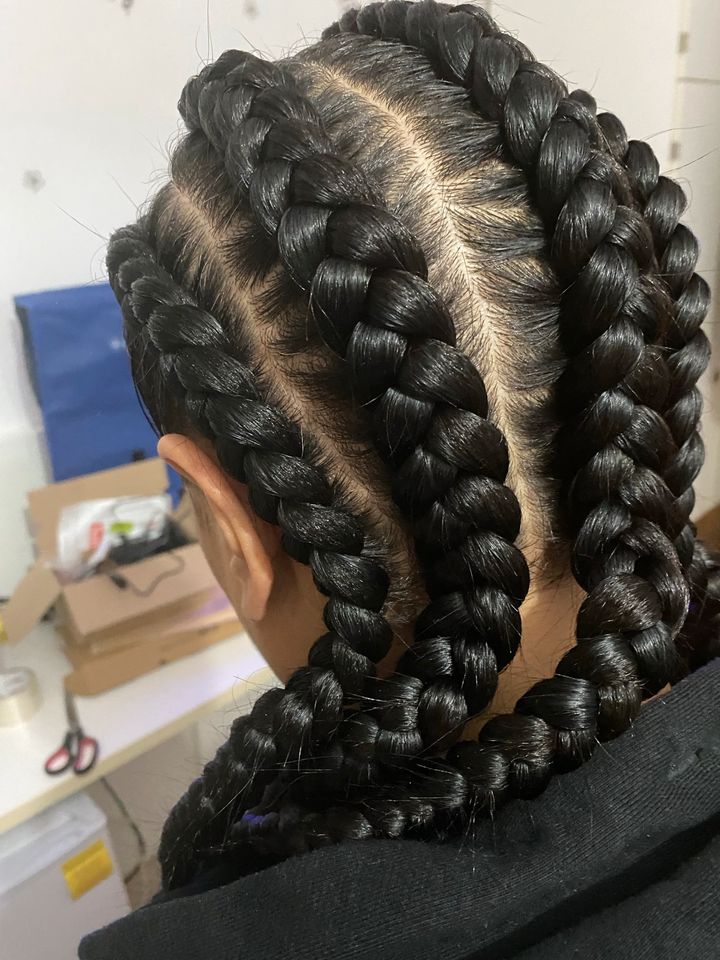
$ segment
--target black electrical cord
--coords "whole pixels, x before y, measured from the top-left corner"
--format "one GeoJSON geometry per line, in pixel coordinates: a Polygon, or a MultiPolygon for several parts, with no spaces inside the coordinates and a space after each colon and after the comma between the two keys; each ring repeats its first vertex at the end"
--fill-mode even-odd
{"type": "Polygon", "coordinates": [[[143,598],[149,597],[162,581],[181,572],[185,567],[185,559],[170,549],[163,554],[173,558],[175,564],[171,569],[160,572],[145,588],[140,588],[135,585],[121,572],[118,563],[107,557],[103,564],[111,564],[113,569],[108,572],[108,576],[119,589],[128,589],[136,596],[143,598]]]}
{"type": "Polygon", "coordinates": [[[138,849],[138,861],[131,871],[123,878],[123,882],[126,884],[134,878],[140,870],[147,857],[147,846],[146,841],[139,827],[130,814],[124,802],[105,777],[101,777],[100,780],[107,790],[118,809],[137,839],[138,849]]]}

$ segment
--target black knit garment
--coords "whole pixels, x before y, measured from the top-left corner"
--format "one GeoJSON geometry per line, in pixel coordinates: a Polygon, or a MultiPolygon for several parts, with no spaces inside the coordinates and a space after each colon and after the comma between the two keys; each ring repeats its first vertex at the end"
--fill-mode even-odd
{"type": "MultiPolygon", "coordinates": [[[[291,859],[222,886],[222,868],[198,878],[193,885],[84,939],[79,960],[380,960],[506,960],[543,960],[627,958],[634,960],[718,960],[720,945],[720,660],[715,660],[645,708],[631,731],[597,751],[592,762],[557,780],[533,802],[516,801],[497,813],[495,820],[481,822],[473,839],[436,842],[373,840],[345,843],[291,859]]],[[[246,873],[259,866],[248,862],[246,873]]]]}

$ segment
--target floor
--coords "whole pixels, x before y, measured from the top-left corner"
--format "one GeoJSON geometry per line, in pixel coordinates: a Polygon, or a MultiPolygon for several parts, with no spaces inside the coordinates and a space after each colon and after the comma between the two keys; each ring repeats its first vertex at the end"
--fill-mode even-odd
{"type": "Polygon", "coordinates": [[[157,860],[153,857],[142,864],[134,877],[127,882],[126,887],[130,903],[133,910],[145,905],[160,889],[160,869],[157,860]]]}

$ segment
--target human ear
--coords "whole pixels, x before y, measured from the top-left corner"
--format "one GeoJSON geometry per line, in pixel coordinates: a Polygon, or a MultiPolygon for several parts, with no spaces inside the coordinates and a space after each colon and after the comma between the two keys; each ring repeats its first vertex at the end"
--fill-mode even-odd
{"type": "Polygon", "coordinates": [[[194,500],[198,496],[216,523],[229,558],[226,574],[231,580],[230,584],[223,583],[241,618],[246,621],[260,621],[265,617],[273,583],[273,568],[270,554],[260,532],[260,521],[255,517],[244,489],[226,474],[211,455],[192,439],[179,434],[167,434],[158,441],[158,454],[188,482],[194,500]]]}

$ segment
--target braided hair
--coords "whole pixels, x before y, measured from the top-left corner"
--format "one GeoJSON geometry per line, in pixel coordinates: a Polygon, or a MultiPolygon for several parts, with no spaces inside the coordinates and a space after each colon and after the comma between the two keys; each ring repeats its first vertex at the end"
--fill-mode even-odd
{"type": "Polygon", "coordinates": [[[139,223],[114,235],[108,253],[109,276],[122,307],[135,382],[159,429],[191,432],[210,439],[223,470],[247,487],[256,514],[281,529],[284,551],[310,568],[325,605],[325,633],[287,684],[262,696],[174,809],[165,827],[159,853],[166,887],[181,886],[212,857],[251,850],[273,861],[326,842],[447,831],[512,796],[534,796],[555,773],[587,761],[597,742],[627,730],[645,697],[682,678],[695,633],[712,649],[718,608],[707,600],[718,567],[694,537],[691,488],[702,458],[697,381],[706,351],[698,330],[708,297],[696,273],[693,235],[678,223],[677,189],[647,175],[648,156],[627,141],[617,120],[597,116],[590,94],[573,92],[476,6],[423,3],[383,2],[346,14],[317,45],[277,65],[231,50],[188,82],[178,105],[189,132],[173,155],[171,178],[139,223]],[[520,606],[529,588],[527,553],[538,554],[537,540],[567,545],[569,566],[586,595],[577,616],[577,643],[560,659],[555,676],[535,683],[510,714],[491,718],[473,740],[458,739],[467,720],[486,709],[521,640],[520,606]],[[391,649],[393,610],[406,604],[414,638],[390,677],[378,678],[376,666],[391,649]],[[354,493],[358,484],[378,495],[382,520],[354,493]],[[450,231],[461,253],[454,261],[442,246],[450,231]],[[411,163],[417,174],[411,189],[402,181],[411,163]]]}
{"type": "MultiPolygon", "coordinates": [[[[485,11],[469,3],[455,7],[431,2],[417,4],[394,0],[350,11],[324,33],[327,37],[346,31],[411,44],[427,52],[443,77],[466,86],[475,102],[490,115],[505,118],[511,111],[507,146],[519,163],[526,148],[513,131],[515,124],[522,132],[523,114],[512,115],[512,95],[527,96],[528,74],[543,74],[546,118],[532,117],[537,129],[530,135],[537,147],[553,126],[548,117],[549,104],[557,102],[554,129],[568,131],[568,120],[589,124],[595,146],[601,146],[627,173],[623,201],[630,204],[629,191],[652,236],[654,278],[665,286],[670,302],[670,320],[655,326],[655,344],[661,348],[666,367],[664,402],[659,408],[672,435],[674,448],[663,457],[662,476],[674,498],[674,538],[680,561],[687,573],[694,600],[692,619],[696,629],[684,632],[684,646],[692,651],[698,627],[707,641],[713,636],[718,612],[717,557],[695,538],[695,528],[690,518],[695,502],[693,484],[703,464],[704,452],[699,429],[703,401],[697,384],[709,361],[710,346],[701,325],[709,309],[710,291],[706,281],[695,272],[699,251],[696,237],[680,219],[688,203],[680,185],[659,173],[659,163],[649,143],[628,139],[621,121],[611,113],[596,114],[595,100],[583,90],[571,93],[569,101],[557,99],[568,92],[555,74],[533,60],[529,51],[513,37],[503,33],[485,11]]],[[[556,185],[543,178],[542,155],[538,156],[537,200],[541,204],[556,185]]],[[[549,163],[554,157],[550,145],[542,144],[549,163]]],[[[575,144],[566,140],[563,145],[569,154],[575,144]]],[[[646,333],[653,343],[652,327],[646,333]]],[[[706,648],[701,660],[710,656],[706,648]]]]}
{"type": "Polygon", "coordinates": [[[710,292],[706,281],[695,272],[699,254],[697,238],[680,220],[688,201],[680,185],[661,174],[658,161],[649,143],[629,139],[621,122],[613,114],[605,113],[597,116],[610,150],[627,171],[635,199],[651,229],[660,276],[667,285],[673,308],[672,320],[662,344],[670,373],[666,418],[676,444],[677,452],[668,462],[665,476],[685,525],[675,542],[680,560],[686,570],[693,600],[682,634],[682,644],[692,663],[698,665],[718,654],[717,618],[720,613],[720,581],[718,577],[719,557],[696,538],[696,529],[690,518],[695,504],[694,482],[703,464],[704,450],[699,428],[702,411],[702,398],[697,384],[709,361],[710,345],[701,326],[709,308],[710,292]]]}
{"type": "Polygon", "coordinates": [[[677,453],[670,461],[665,476],[686,524],[676,542],[681,562],[687,568],[693,559],[695,529],[689,521],[695,501],[693,485],[703,463],[703,445],[698,430],[702,407],[702,400],[697,384],[709,361],[709,344],[701,325],[707,313],[710,297],[708,285],[695,271],[699,254],[697,239],[687,227],[679,221],[686,208],[687,200],[680,185],[659,173],[659,163],[649,144],[635,140],[629,141],[620,120],[607,112],[597,117],[610,149],[627,171],[636,201],[651,230],[658,267],[672,299],[673,317],[663,343],[671,377],[667,401],[666,418],[676,443],[677,453]]]}

